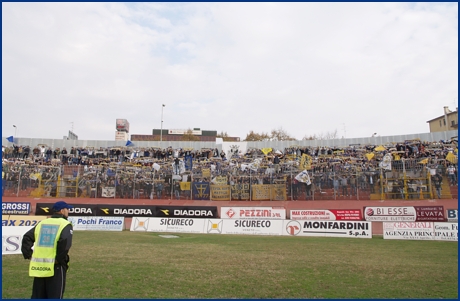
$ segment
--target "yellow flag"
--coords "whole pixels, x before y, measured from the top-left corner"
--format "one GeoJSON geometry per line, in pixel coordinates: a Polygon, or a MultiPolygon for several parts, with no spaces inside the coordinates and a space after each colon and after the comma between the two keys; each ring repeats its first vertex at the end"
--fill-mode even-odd
{"type": "Polygon", "coordinates": [[[395,162],[396,161],[400,160],[400,158],[399,154],[393,154],[394,158],[395,162]]]}
{"type": "Polygon", "coordinates": [[[367,153],[366,156],[369,161],[374,157],[374,153],[367,153]]]}
{"type": "Polygon", "coordinates": [[[180,189],[183,191],[190,190],[191,188],[191,183],[189,182],[180,182],[180,189]]]}
{"type": "Polygon", "coordinates": [[[306,154],[302,154],[302,155],[299,167],[300,170],[310,170],[311,168],[311,164],[312,160],[310,156],[306,154]]]}
{"type": "Polygon", "coordinates": [[[262,148],[261,151],[266,155],[273,150],[271,149],[273,148],[262,148]]]}
{"type": "Polygon", "coordinates": [[[422,160],[418,163],[421,164],[427,164],[428,162],[428,158],[422,160]]]}
{"type": "Polygon", "coordinates": [[[458,160],[456,156],[451,152],[450,151],[446,157],[446,161],[447,160],[452,163],[455,164],[456,164],[458,160]]]}

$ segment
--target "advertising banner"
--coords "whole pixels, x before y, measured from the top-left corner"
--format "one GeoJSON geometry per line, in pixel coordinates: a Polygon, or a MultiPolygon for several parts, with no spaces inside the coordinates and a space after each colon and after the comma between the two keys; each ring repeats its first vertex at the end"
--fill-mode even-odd
{"type": "Polygon", "coordinates": [[[458,210],[456,209],[447,209],[446,211],[447,221],[450,222],[458,222],[458,210]]]}
{"type": "Polygon", "coordinates": [[[152,218],[134,217],[131,226],[130,231],[157,232],[164,232],[187,233],[204,233],[204,226],[207,219],[180,218],[152,218]]]}
{"type": "Polygon", "coordinates": [[[286,209],[279,207],[221,207],[221,218],[226,219],[282,219],[286,219],[286,209]]]}
{"type": "Polygon", "coordinates": [[[211,185],[211,200],[216,201],[230,201],[230,185],[211,185]]]}
{"type": "Polygon", "coordinates": [[[209,200],[210,198],[210,187],[209,182],[193,182],[192,185],[192,191],[193,197],[192,195],[193,200],[209,200]]]}
{"type": "Polygon", "coordinates": [[[38,222],[47,218],[46,216],[36,216],[22,215],[24,216],[18,215],[2,215],[2,226],[5,227],[16,227],[31,226],[31,227],[35,226],[38,222]]]}
{"type": "Polygon", "coordinates": [[[23,254],[21,253],[22,239],[24,234],[28,231],[34,227],[30,226],[17,226],[15,227],[2,227],[2,255],[19,254],[23,254]]]}
{"type": "MultiPolygon", "coordinates": [[[[222,219],[217,225],[217,227],[221,226],[221,234],[234,234],[257,235],[281,235],[282,230],[283,220],[263,219],[222,219]]],[[[212,233],[216,230],[216,226],[211,221],[211,225],[208,221],[207,229],[207,233],[212,233]]]]}
{"type": "Polygon", "coordinates": [[[406,221],[410,222],[416,220],[417,215],[416,211],[414,207],[364,207],[363,211],[364,215],[364,219],[367,221],[383,221],[381,222],[390,221],[406,221]]]}
{"type": "Polygon", "coordinates": [[[442,206],[414,206],[415,209],[417,214],[416,221],[435,221],[444,222],[445,220],[444,211],[444,207],[442,206]]]}
{"type": "Polygon", "coordinates": [[[454,241],[458,241],[458,223],[423,222],[383,222],[384,239],[411,240],[433,240],[454,241]]]}
{"type": "Polygon", "coordinates": [[[283,227],[283,235],[300,236],[334,237],[359,238],[372,238],[372,222],[343,221],[307,221],[289,220],[285,220],[283,227]]]}
{"type": "Polygon", "coordinates": [[[457,241],[458,243],[458,224],[456,223],[452,223],[446,222],[442,223],[438,222],[434,222],[434,240],[449,241],[457,241]]]}
{"type": "Polygon", "coordinates": [[[183,218],[218,218],[218,211],[217,206],[163,206],[159,205],[155,207],[154,217],[162,217],[183,218]]]}
{"type": "Polygon", "coordinates": [[[73,230],[78,230],[87,231],[85,230],[94,231],[122,231],[124,224],[124,217],[112,216],[103,217],[99,216],[98,217],[94,216],[69,216],[67,220],[73,224],[73,230]]]}
{"type": "Polygon", "coordinates": [[[362,218],[361,210],[357,209],[351,209],[329,210],[318,209],[314,210],[290,210],[290,219],[295,220],[355,220],[360,221],[364,218],[362,218]]]}
{"type": "Polygon", "coordinates": [[[31,213],[31,204],[28,202],[2,202],[2,215],[27,215],[31,213]]]}
{"type": "MultiPolygon", "coordinates": [[[[75,208],[69,209],[69,216],[95,216],[97,212],[97,205],[93,204],[74,204],[68,203],[74,207],[75,208]]],[[[52,209],[54,203],[37,203],[36,206],[35,215],[45,215],[50,216],[53,214],[52,209]]]]}
{"type": "Polygon", "coordinates": [[[118,216],[129,217],[138,216],[153,217],[155,210],[155,206],[143,205],[97,205],[97,216],[118,216]]]}

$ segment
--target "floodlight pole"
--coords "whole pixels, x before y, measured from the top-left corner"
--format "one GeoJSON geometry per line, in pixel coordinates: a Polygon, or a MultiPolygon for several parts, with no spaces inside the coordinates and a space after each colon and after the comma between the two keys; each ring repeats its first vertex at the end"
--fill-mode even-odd
{"type": "Polygon", "coordinates": [[[14,137],[16,138],[17,128],[17,126],[15,125],[12,126],[15,128],[15,133],[14,137]]]}
{"type": "Polygon", "coordinates": [[[161,119],[161,123],[160,138],[160,142],[162,142],[162,136],[163,120],[163,109],[165,106],[165,104],[162,104],[161,119]]]}

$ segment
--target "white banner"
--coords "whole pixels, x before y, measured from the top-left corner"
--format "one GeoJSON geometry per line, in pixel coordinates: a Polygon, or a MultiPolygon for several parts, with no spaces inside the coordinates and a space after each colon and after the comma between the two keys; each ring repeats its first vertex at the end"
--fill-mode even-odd
{"type": "Polygon", "coordinates": [[[23,235],[28,231],[34,227],[30,226],[13,226],[15,227],[2,226],[2,255],[17,254],[22,254],[21,250],[22,242],[23,235]]]}
{"type": "Polygon", "coordinates": [[[79,231],[79,230],[86,231],[122,231],[124,226],[124,217],[114,216],[107,217],[97,216],[69,216],[68,221],[72,223],[73,229],[79,231]]]}
{"type": "MultiPolygon", "coordinates": [[[[221,234],[234,234],[257,235],[281,235],[283,223],[283,220],[263,219],[224,219],[220,220],[214,220],[223,222],[219,224],[222,226],[221,230],[221,234]]],[[[214,229],[212,224],[208,224],[207,233],[211,233],[210,230],[214,229]]]]}
{"type": "Polygon", "coordinates": [[[400,221],[406,221],[408,222],[415,221],[417,216],[416,209],[413,207],[365,207],[363,211],[364,215],[364,219],[367,221],[377,221],[386,222],[395,221],[393,222],[400,221]]]}
{"type": "Polygon", "coordinates": [[[411,240],[433,240],[454,241],[458,241],[458,223],[425,222],[384,222],[383,225],[384,239],[411,240]]]}
{"type": "Polygon", "coordinates": [[[283,235],[296,236],[306,236],[329,237],[366,238],[372,238],[372,222],[344,221],[307,221],[289,220],[285,220],[283,227],[283,235]]]}
{"type": "Polygon", "coordinates": [[[115,188],[113,187],[104,187],[106,188],[102,188],[102,197],[113,198],[115,195],[115,188]]]}
{"type": "Polygon", "coordinates": [[[131,231],[161,232],[191,233],[204,233],[205,219],[179,218],[155,218],[133,217],[130,230],[131,231]]]}
{"type": "Polygon", "coordinates": [[[221,207],[220,217],[224,219],[282,219],[282,220],[286,219],[286,209],[279,207],[221,207]]]}

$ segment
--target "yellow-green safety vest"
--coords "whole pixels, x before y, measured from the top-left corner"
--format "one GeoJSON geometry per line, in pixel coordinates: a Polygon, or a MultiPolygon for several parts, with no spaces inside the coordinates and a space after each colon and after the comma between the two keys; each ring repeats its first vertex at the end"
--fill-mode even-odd
{"type": "Polygon", "coordinates": [[[54,267],[57,250],[57,243],[60,237],[62,231],[70,222],[63,218],[48,218],[48,219],[41,221],[36,227],[34,235],[35,235],[35,239],[34,248],[29,268],[29,276],[34,277],[50,277],[54,276],[54,267]]]}

